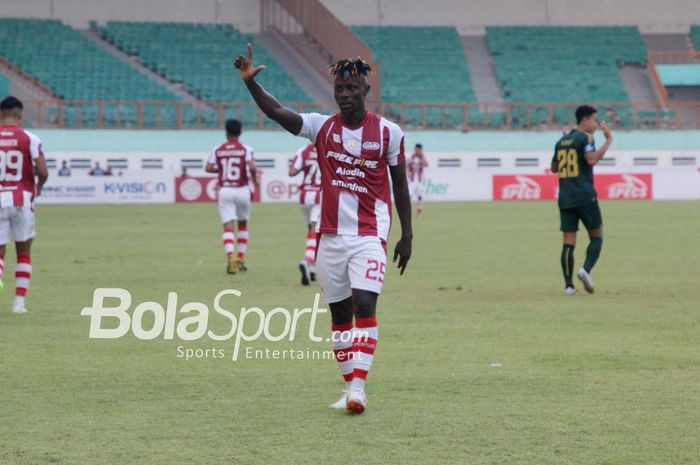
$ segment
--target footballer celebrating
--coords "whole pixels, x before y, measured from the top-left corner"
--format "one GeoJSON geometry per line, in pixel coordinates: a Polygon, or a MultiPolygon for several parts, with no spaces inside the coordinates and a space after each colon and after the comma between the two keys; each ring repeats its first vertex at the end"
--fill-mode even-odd
{"type": "Polygon", "coordinates": [[[423,207],[425,184],[424,172],[428,165],[427,161],[423,152],[422,144],[415,144],[414,152],[407,162],[410,185],[410,191],[412,198],[417,200],[416,205],[416,215],[417,217],[421,215],[423,207]]]}
{"type": "Polygon", "coordinates": [[[249,183],[248,170],[254,186],[258,184],[257,173],[255,167],[253,150],[250,146],[240,143],[239,138],[242,130],[241,121],[230,119],[225,122],[227,141],[213,149],[205,167],[205,171],[218,174],[219,197],[218,202],[220,216],[224,231],[223,236],[224,247],[227,257],[227,274],[235,274],[237,270],[243,272],[247,271],[245,259],[249,238],[248,227],[247,223],[250,217],[251,201],[251,191],[249,183]],[[234,249],[236,241],[238,242],[237,256],[234,261],[234,249]],[[234,236],[234,228],[236,222],[238,235],[234,236]]]}
{"type": "Polygon", "coordinates": [[[594,187],[593,168],[604,156],[612,142],[612,133],[604,121],[599,124],[606,140],[602,147],[596,149],[593,135],[598,126],[596,109],[587,105],[577,107],[575,112],[577,127],[566,134],[557,142],[550,170],[559,175],[559,187],[558,204],[560,212],[560,228],[563,233],[563,247],[561,255],[561,264],[565,281],[565,295],[573,295],[577,292],[572,281],[574,266],[574,251],[579,220],[583,223],[588,232],[590,242],[587,249],[585,262],[577,274],[587,292],[593,293],[595,289],[591,276],[591,271],[599,258],[602,246],[602,217],[594,187]]]}
{"type": "Polygon", "coordinates": [[[330,116],[313,113],[298,113],[282,105],[256,82],[255,77],[265,66],[253,66],[253,46],[248,44],[247,57],[239,56],[235,61],[235,65],[256,103],[266,115],[292,134],[308,138],[316,147],[321,177],[321,217],[317,228],[320,235],[316,260],[316,266],[324,298],[331,310],[333,348],[346,385],[341,398],[330,407],[361,414],[366,408],[365,382],[372,363],[378,337],[376,314],[377,300],[382,288],[386,267],[386,243],[391,223],[391,197],[389,172],[402,233],[393,253],[402,275],[411,255],[412,238],[410,198],[406,174],[403,133],[397,125],[365,109],[365,99],[370,89],[368,78],[372,68],[360,58],[341,60],[329,68],[334,80],[334,97],[340,111],[330,116]]]}
{"type": "Polygon", "coordinates": [[[302,286],[309,285],[310,281],[315,281],[316,228],[320,213],[320,199],[321,181],[316,149],[313,144],[309,144],[299,149],[295,154],[289,169],[289,176],[293,177],[303,172],[303,177],[300,188],[300,201],[307,228],[306,246],[304,257],[299,265],[302,286]]]}
{"type": "Polygon", "coordinates": [[[42,188],[48,177],[48,172],[40,141],[37,136],[21,128],[23,116],[23,104],[19,99],[10,96],[0,102],[0,162],[3,166],[0,170],[0,293],[5,288],[1,278],[4,270],[4,259],[10,231],[15,242],[17,261],[15,272],[15,299],[11,311],[16,314],[24,314],[28,312],[25,301],[32,272],[31,257],[31,247],[35,232],[34,197],[41,194],[42,188]],[[35,166],[38,173],[38,185],[35,180],[35,166]]]}

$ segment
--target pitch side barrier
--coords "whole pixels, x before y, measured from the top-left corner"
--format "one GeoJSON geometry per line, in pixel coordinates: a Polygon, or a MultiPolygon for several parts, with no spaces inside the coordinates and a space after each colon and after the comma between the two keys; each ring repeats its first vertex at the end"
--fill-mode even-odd
{"type": "MultiPolygon", "coordinates": [[[[216,177],[203,171],[205,160],[203,154],[183,152],[175,154],[96,152],[92,153],[54,152],[49,160],[50,178],[38,203],[82,204],[163,203],[215,202],[217,195],[216,177]],[[111,171],[111,176],[91,176],[87,174],[96,162],[111,171]],[[64,159],[71,170],[71,176],[58,177],[58,169],[64,159]]],[[[558,175],[550,173],[551,154],[537,151],[518,152],[432,152],[427,154],[429,166],[425,173],[425,196],[427,201],[474,201],[507,200],[520,201],[553,200],[558,196],[558,175]]],[[[596,188],[601,199],[642,200],[700,199],[700,173],[699,156],[692,152],[680,151],[610,151],[596,168],[596,188]]],[[[273,152],[256,152],[256,161],[261,185],[251,194],[255,202],[298,202],[300,176],[291,179],[287,173],[290,157],[289,153],[273,152]]]]}

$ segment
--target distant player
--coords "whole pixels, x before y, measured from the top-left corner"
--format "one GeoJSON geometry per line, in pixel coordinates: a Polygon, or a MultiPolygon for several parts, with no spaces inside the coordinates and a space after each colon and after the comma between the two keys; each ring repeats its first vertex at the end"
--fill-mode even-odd
{"type": "Polygon", "coordinates": [[[386,244],[391,222],[391,195],[389,177],[390,172],[397,212],[400,220],[402,233],[394,251],[394,261],[400,257],[398,266],[403,274],[411,254],[412,235],[410,198],[406,174],[403,133],[397,125],[376,114],[365,111],[365,99],[370,89],[368,78],[371,67],[360,58],[339,61],[329,69],[334,77],[334,96],[340,112],[330,116],[313,113],[300,114],[283,106],[253,79],[265,66],[254,67],[252,60],[252,47],[249,43],[247,57],[239,56],[234,63],[255,101],[265,114],[292,134],[309,138],[317,149],[322,188],[321,215],[318,230],[320,234],[316,263],[324,298],[331,310],[333,346],[346,386],[341,398],[330,406],[361,414],[366,408],[365,380],[371,366],[378,337],[376,305],[383,284],[386,267],[386,244]]]}
{"type": "Polygon", "coordinates": [[[239,138],[242,131],[241,121],[230,119],[225,123],[227,141],[213,149],[204,170],[211,173],[218,173],[219,197],[219,211],[224,230],[223,237],[224,248],[227,256],[227,274],[235,274],[237,270],[241,272],[246,272],[245,257],[249,240],[248,227],[247,223],[250,217],[251,203],[251,189],[249,183],[249,174],[254,185],[258,185],[257,174],[254,162],[254,153],[251,147],[240,142],[239,138]],[[237,257],[234,261],[234,250],[236,239],[238,243],[237,257]],[[237,221],[237,236],[234,238],[234,225],[237,221]]]}
{"type": "Polygon", "coordinates": [[[0,104],[0,288],[0,293],[5,288],[2,279],[4,268],[4,259],[10,231],[15,242],[17,261],[15,272],[15,299],[11,311],[16,314],[24,314],[28,312],[25,304],[25,300],[32,272],[31,257],[31,246],[35,233],[35,215],[33,206],[34,198],[40,194],[48,176],[48,170],[42,150],[41,142],[37,136],[21,128],[23,116],[23,103],[15,97],[6,97],[0,104]],[[38,183],[35,182],[35,166],[38,172],[38,183]]]}
{"type": "Polygon", "coordinates": [[[428,165],[427,161],[424,155],[422,144],[416,144],[414,152],[408,162],[408,168],[411,197],[416,200],[417,208],[416,215],[420,216],[422,212],[425,189],[425,181],[424,172],[428,165]]]}
{"type": "Polygon", "coordinates": [[[299,265],[302,285],[309,285],[309,281],[315,281],[316,228],[317,223],[320,216],[320,201],[321,177],[317,159],[317,153],[314,144],[309,144],[296,152],[289,168],[289,176],[293,177],[303,171],[303,177],[300,189],[300,201],[305,220],[308,227],[307,233],[305,255],[299,265]]]}
{"type": "Polygon", "coordinates": [[[565,295],[573,295],[577,292],[572,281],[574,266],[574,251],[579,220],[582,221],[589,234],[590,242],[586,252],[586,259],[583,266],[577,274],[587,292],[593,293],[595,288],[590,274],[599,257],[602,246],[602,217],[594,187],[593,168],[604,156],[612,141],[612,133],[604,121],[599,124],[606,140],[601,149],[596,149],[593,134],[598,127],[596,109],[587,105],[577,107],[575,114],[577,126],[557,142],[551,166],[552,171],[559,174],[559,190],[558,203],[560,211],[561,230],[563,234],[563,248],[561,256],[561,264],[565,281],[565,295]]]}

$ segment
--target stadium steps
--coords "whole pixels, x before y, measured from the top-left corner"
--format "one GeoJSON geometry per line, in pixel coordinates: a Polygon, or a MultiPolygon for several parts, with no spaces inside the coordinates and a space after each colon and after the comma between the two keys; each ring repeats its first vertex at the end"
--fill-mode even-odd
{"type": "Polygon", "coordinates": [[[116,58],[130,66],[136,71],[160,85],[168,90],[173,94],[181,98],[183,103],[197,104],[199,101],[196,97],[188,92],[184,86],[171,82],[144,66],[141,62],[138,56],[131,56],[112,44],[102,38],[97,30],[91,29],[84,30],[77,30],[87,38],[95,43],[99,47],[108,52],[116,58]]]}
{"type": "MultiPolygon", "coordinates": [[[[40,114],[40,110],[39,106],[32,103],[34,101],[48,102],[54,100],[55,98],[48,88],[37,85],[37,81],[29,76],[20,71],[0,56],[0,73],[6,76],[9,85],[8,94],[16,97],[23,101],[25,105],[25,119],[29,121],[32,126],[41,120],[41,125],[45,127],[55,127],[55,124],[51,123],[45,115],[40,114]]],[[[6,95],[0,95],[1,99],[6,95]]]]}
{"type": "Polygon", "coordinates": [[[693,51],[693,46],[691,38],[689,34],[644,34],[643,39],[648,50],[673,51],[693,51]]]}
{"type": "Polygon", "coordinates": [[[461,36],[461,41],[467,61],[475,97],[478,102],[495,103],[504,103],[503,94],[498,81],[491,54],[485,36],[461,36]]]}
{"type": "Polygon", "coordinates": [[[660,102],[661,99],[652,83],[648,72],[646,68],[640,65],[623,65],[619,70],[620,76],[630,101],[635,102],[660,102]]]}
{"type": "Polygon", "coordinates": [[[274,28],[271,28],[267,31],[254,36],[257,43],[263,46],[296,81],[303,90],[316,102],[334,102],[331,84],[327,77],[321,75],[314,66],[310,65],[304,57],[285,39],[283,35],[274,28]]]}

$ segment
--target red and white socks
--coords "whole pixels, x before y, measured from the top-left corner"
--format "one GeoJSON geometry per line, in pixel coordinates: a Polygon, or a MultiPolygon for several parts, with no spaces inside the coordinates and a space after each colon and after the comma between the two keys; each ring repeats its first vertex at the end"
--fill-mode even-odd
{"type": "Polygon", "coordinates": [[[340,369],[341,374],[347,386],[352,381],[353,375],[353,324],[351,322],[341,325],[332,324],[332,344],[335,357],[340,369]]]}
{"type": "Polygon", "coordinates": [[[357,389],[364,390],[365,381],[372,364],[374,354],[378,338],[378,330],[376,316],[365,318],[356,318],[353,339],[354,366],[353,373],[352,388],[357,389]]]}
{"type": "Polygon", "coordinates": [[[24,307],[24,301],[27,293],[32,272],[32,268],[30,255],[19,255],[17,266],[15,271],[16,289],[15,291],[16,295],[16,305],[24,307]]]}
{"type": "Polygon", "coordinates": [[[234,234],[232,229],[226,228],[222,236],[225,252],[229,260],[234,256],[235,239],[234,234]]]}
{"type": "Polygon", "coordinates": [[[306,242],[306,246],[304,259],[312,268],[315,264],[316,244],[316,232],[311,232],[307,234],[306,242]]]}
{"type": "Polygon", "coordinates": [[[347,387],[353,389],[364,390],[365,382],[373,360],[378,338],[378,329],[376,317],[356,318],[354,328],[352,323],[332,326],[332,340],[335,357],[347,387]]]}
{"type": "Polygon", "coordinates": [[[238,230],[237,236],[238,246],[238,255],[237,257],[238,261],[244,261],[248,243],[249,238],[249,234],[247,226],[243,226],[239,225],[238,230]]]}

